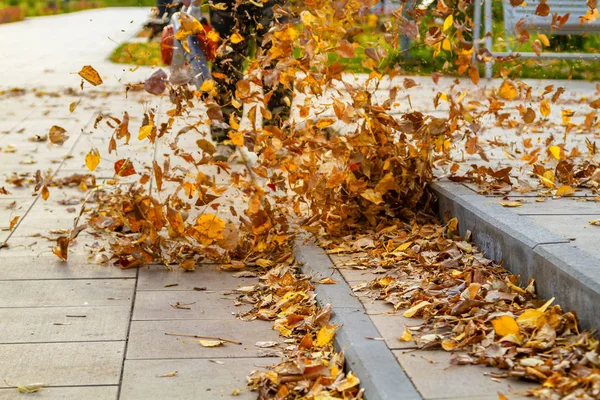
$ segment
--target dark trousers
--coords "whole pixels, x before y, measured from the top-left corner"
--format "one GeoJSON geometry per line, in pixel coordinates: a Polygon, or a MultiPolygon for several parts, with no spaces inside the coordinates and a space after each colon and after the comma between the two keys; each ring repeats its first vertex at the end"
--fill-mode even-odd
{"type": "MultiPolygon", "coordinates": [[[[212,63],[212,70],[218,94],[218,101],[226,123],[228,123],[232,114],[241,114],[243,110],[235,108],[232,104],[232,98],[236,89],[236,83],[244,77],[244,61],[248,54],[249,41],[253,38],[256,45],[257,55],[264,54],[271,48],[271,40],[265,41],[265,36],[274,22],[281,23],[285,21],[274,21],[273,9],[275,1],[271,0],[266,3],[256,1],[264,7],[258,7],[249,2],[243,2],[237,6],[235,1],[225,0],[221,2],[227,7],[224,11],[217,8],[210,9],[210,22],[212,27],[233,50],[227,53],[220,52],[212,63]],[[244,39],[238,43],[231,43],[230,38],[235,33],[239,34],[244,39]]],[[[267,107],[271,114],[270,120],[263,115],[263,126],[275,125],[279,126],[289,118],[292,95],[292,90],[279,83],[274,81],[272,72],[276,68],[277,59],[263,67],[263,88],[265,96],[270,95],[267,107]]],[[[219,141],[227,139],[227,133],[225,129],[213,126],[211,132],[213,139],[219,141]]],[[[218,0],[214,0],[213,4],[217,5],[218,0]]]]}

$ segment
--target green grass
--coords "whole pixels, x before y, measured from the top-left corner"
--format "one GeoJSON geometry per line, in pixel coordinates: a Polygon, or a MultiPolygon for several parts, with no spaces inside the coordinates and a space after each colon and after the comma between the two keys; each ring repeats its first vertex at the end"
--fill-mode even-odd
{"type": "MultiPolygon", "coordinates": [[[[384,41],[382,33],[373,27],[363,26],[363,33],[354,37],[354,42],[358,44],[354,58],[342,58],[333,52],[328,55],[330,64],[338,61],[346,66],[348,71],[360,73],[371,71],[363,66],[363,61],[368,57],[364,54],[365,48],[380,46],[388,51],[388,57],[378,66],[381,71],[387,66],[398,65],[404,73],[415,75],[429,75],[434,72],[441,72],[445,64],[450,67],[444,73],[455,74],[455,68],[452,63],[452,56],[443,50],[435,59],[431,47],[414,42],[407,54],[401,54],[384,41]]],[[[498,76],[501,68],[509,72],[509,76],[525,79],[559,79],[600,80],[600,61],[523,59],[494,65],[494,76],[498,76]]],[[[160,46],[157,42],[120,45],[110,59],[115,62],[139,65],[160,65],[160,46]]],[[[557,51],[577,52],[596,52],[600,47],[600,35],[573,36],[547,35],[551,45],[543,50],[547,52],[557,51]]],[[[502,22],[494,22],[494,51],[506,51],[506,45],[497,38],[504,37],[502,22]]],[[[531,32],[531,41],[520,45],[514,45],[514,40],[510,38],[514,51],[531,52],[531,44],[537,37],[537,33],[531,32]]],[[[301,48],[295,48],[294,57],[299,57],[303,54],[301,48]]],[[[479,72],[483,75],[483,64],[479,72]]]]}
{"type": "Polygon", "coordinates": [[[110,57],[110,60],[115,63],[126,64],[131,64],[141,66],[158,66],[162,65],[160,53],[160,42],[137,42],[135,43],[123,43],[116,48],[110,57]]]}
{"type": "Polygon", "coordinates": [[[156,0],[104,0],[105,6],[115,7],[119,6],[126,7],[139,6],[148,7],[152,7],[156,6],[156,0]]]}

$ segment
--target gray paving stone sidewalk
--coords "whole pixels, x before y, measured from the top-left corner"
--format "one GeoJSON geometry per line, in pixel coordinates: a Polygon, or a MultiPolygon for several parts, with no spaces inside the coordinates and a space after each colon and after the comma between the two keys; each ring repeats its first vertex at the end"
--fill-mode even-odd
{"type": "MultiPolygon", "coordinates": [[[[33,189],[29,183],[20,188],[5,182],[16,172],[29,179],[37,169],[62,177],[86,172],[83,159],[91,147],[106,148],[104,135],[112,134],[107,130],[91,130],[90,125],[99,111],[109,111],[116,116],[127,110],[132,117],[130,130],[138,131],[142,107],[156,106],[158,99],[144,95],[131,95],[128,101],[119,100],[124,96],[83,96],[77,110],[71,114],[67,105],[78,98],[65,94],[49,97],[28,93],[3,103],[14,122],[0,135],[0,152],[4,166],[0,173],[0,184],[12,192],[0,198],[0,241],[6,241],[7,247],[0,249],[0,317],[4,322],[0,326],[0,399],[15,399],[18,395],[16,386],[43,383],[47,387],[34,396],[46,399],[189,399],[193,398],[218,399],[230,397],[238,389],[242,399],[256,398],[246,387],[246,376],[253,370],[276,363],[279,359],[277,351],[255,347],[257,341],[282,341],[267,321],[243,322],[236,315],[249,307],[234,305],[235,296],[225,294],[239,286],[254,283],[257,279],[235,278],[230,274],[217,272],[215,264],[202,266],[194,273],[168,272],[164,266],[124,271],[112,265],[99,265],[89,260],[88,245],[98,240],[83,232],[70,250],[70,262],[64,263],[49,251],[53,243],[43,237],[51,230],[70,229],[85,193],[75,188],[51,188],[48,201],[31,196],[33,189]],[[71,136],[62,147],[28,140],[33,136],[45,134],[52,124],[62,125],[71,136]],[[240,341],[242,345],[228,344],[215,348],[205,348],[190,338],[166,335],[164,333],[215,336],[240,341]],[[19,215],[19,224],[9,233],[8,222],[19,215]],[[172,307],[177,303],[190,305],[185,310],[172,307]],[[72,200],[72,207],[60,203],[66,199],[72,200]],[[22,104],[33,104],[36,111],[32,114],[31,108],[22,104]],[[163,377],[177,371],[176,376],[163,377]]],[[[139,161],[152,159],[152,148],[134,145],[127,149],[127,155],[139,161]]],[[[101,160],[107,171],[115,160],[101,160]]]]}

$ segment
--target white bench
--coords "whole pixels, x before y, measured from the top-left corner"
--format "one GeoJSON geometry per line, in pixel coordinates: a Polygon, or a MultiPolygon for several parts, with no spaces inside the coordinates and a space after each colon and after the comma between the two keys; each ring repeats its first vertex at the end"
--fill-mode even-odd
{"type": "MultiPolygon", "coordinates": [[[[546,17],[534,14],[541,0],[527,0],[524,5],[513,7],[508,0],[502,0],[505,32],[505,41],[508,52],[492,52],[492,36],[486,36],[486,47],[492,55],[503,57],[519,54],[520,58],[532,58],[539,57],[557,59],[588,59],[595,60],[600,59],[600,54],[582,53],[554,53],[542,52],[539,56],[535,53],[513,53],[510,47],[509,40],[509,35],[517,35],[516,26],[519,21],[523,21],[521,29],[527,30],[531,33],[546,33],[556,35],[581,35],[585,33],[600,33],[600,19],[591,22],[587,21],[581,24],[580,18],[587,14],[588,8],[586,0],[547,0],[546,4],[550,7],[550,12],[546,17]],[[560,16],[570,15],[566,23],[559,29],[553,29],[552,24],[552,17],[554,13],[560,16]]],[[[492,0],[475,0],[474,14],[474,32],[475,48],[478,49],[478,40],[481,36],[481,3],[484,2],[485,26],[485,33],[492,32],[492,0]]],[[[491,78],[491,63],[487,63],[486,68],[486,77],[491,78]]]]}

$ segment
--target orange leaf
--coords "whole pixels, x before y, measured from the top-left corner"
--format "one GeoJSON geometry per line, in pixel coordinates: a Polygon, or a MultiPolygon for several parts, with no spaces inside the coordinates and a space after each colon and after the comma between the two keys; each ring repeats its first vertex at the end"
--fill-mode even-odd
{"type": "Polygon", "coordinates": [[[81,77],[94,86],[97,86],[103,83],[102,79],[98,73],[93,67],[89,66],[84,66],[78,73],[81,77]]]}

